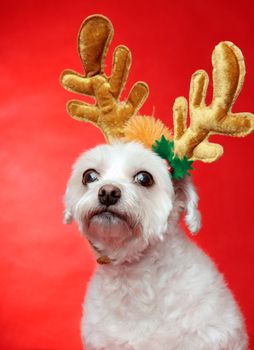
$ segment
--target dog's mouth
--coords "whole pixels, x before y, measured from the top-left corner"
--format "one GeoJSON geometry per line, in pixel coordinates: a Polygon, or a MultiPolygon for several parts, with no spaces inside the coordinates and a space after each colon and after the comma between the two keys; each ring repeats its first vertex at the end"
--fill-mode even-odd
{"type": "Polygon", "coordinates": [[[102,255],[108,255],[112,257],[115,255],[112,253],[117,251],[123,247],[141,232],[141,228],[136,222],[134,216],[133,218],[127,213],[118,211],[114,208],[104,207],[99,207],[101,208],[96,208],[88,213],[88,215],[84,218],[85,222],[85,230],[84,232],[90,243],[94,248],[98,252],[102,255]]]}
{"type": "Polygon", "coordinates": [[[130,221],[128,218],[128,216],[115,210],[114,210],[107,208],[101,208],[93,211],[92,211],[88,217],[88,221],[90,222],[95,218],[100,218],[106,220],[110,222],[114,220],[119,220],[127,222],[125,223],[130,223],[130,221]]]}

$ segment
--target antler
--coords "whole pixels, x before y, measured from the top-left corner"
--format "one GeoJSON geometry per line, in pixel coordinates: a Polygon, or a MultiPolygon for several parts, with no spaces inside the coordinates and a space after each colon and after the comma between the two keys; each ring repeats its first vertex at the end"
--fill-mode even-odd
{"type": "Polygon", "coordinates": [[[94,97],[96,100],[96,105],[90,105],[81,101],[73,100],[68,102],[67,109],[69,114],[75,119],[90,122],[102,130],[107,140],[110,142],[115,138],[121,138],[125,135],[123,129],[125,124],[142,106],[148,94],[148,86],[142,82],[137,82],[132,88],[126,101],[121,103],[118,100],[126,82],[131,64],[131,54],[128,48],[124,46],[118,46],[114,52],[113,64],[111,76],[107,77],[104,73],[104,61],[108,48],[113,36],[113,27],[110,21],[105,17],[101,15],[94,15],[87,18],[81,26],[78,38],[78,46],[79,54],[85,70],[86,76],[67,69],[62,73],[61,82],[64,88],[73,92],[94,97]]]}
{"type": "Polygon", "coordinates": [[[190,124],[187,129],[187,101],[183,96],[176,99],[173,107],[174,117],[174,141],[175,153],[181,158],[185,155],[193,160],[201,160],[204,162],[212,162],[218,159],[223,153],[223,148],[218,144],[208,142],[209,136],[213,134],[219,134],[242,137],[250,133],[254,130],[254,115],[250,113],[231,113],[232,106],[240,92],[244,81],[245,71],[244,59],[240,49],[230,42],[222,42],[214,48],[212,59],[213,69],[213,98],[210,105],[206,106],[205,102],[208,83],[208,76],[206,72],[202,70],[196,71],[192,76],[190,88],[190,124]]]}

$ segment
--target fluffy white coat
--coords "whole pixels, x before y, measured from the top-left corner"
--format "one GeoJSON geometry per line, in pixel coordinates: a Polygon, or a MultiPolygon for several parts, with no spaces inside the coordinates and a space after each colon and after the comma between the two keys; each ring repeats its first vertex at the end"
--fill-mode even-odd
{"type": "Polygon", "coordinates": [[[74,218],[77,222],[81,231],[100,252],[100,255],[107,255],[112,260],[111,264],[97,266],[96,271],[90,282],[84,304],[84,313],[81,325],[82,338],[86,350],[171,350],[175,349],[190,350],[246,350],[248,341],[242,316],[238,307],[222,276],[208,256],[203,252],[180,230],[178,222],[182,212],[186,212],[186,222],[192,232],[198,231],[200,224],[200,217],[197,207],[198,199],[190,178],[173,182],[162,159],[138,143],[117,143],[112,145],[101,145],[83,154],[74,165],[72,175],[69,181],[65,198],[66,208],[64,221],[69,222],[74,218]],[[117,186],[121,191],[121,198],[112,208],[120,215],[92,215],[102,207],[98,200],[98,190],[105,184],[117,186]],[[141,171],[148,171],[155,181],[151,187],[144,187],[135,181],[135,175],[141,171]],[[83,173],[88,169],[94,169],[98,175],[96,181],[83,185],[82,180],[83,173]]]}

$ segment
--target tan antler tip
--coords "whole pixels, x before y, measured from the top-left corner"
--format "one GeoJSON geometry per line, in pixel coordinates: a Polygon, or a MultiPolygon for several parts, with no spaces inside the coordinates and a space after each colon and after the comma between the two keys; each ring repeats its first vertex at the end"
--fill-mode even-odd
{"type": "Polygon", "coordinates": [[[112,39],[114,31],[111,21],[106,17],[102,15],[93,15],[85,19],[81,26],[78,37],[78,48],[80,57],[85,69],[87,78],[93,76],[97,74],[103,73],[104,64],[104,60],[110,43],[112,39]]]}
{"type": "Polygon", "coordinates": [[[111,77],[110,75],[109,82],[111,87],[111,91],[114,97],[118,98],[122,91],[126,82],[131,64],[131,53],[129,49],[125,46],[123,45],[119,45],[121,46],[117,46],[114,52],[113,59],[113,63],[111,77]]]}
{"type": "Polygon", "coordinates": [[[188,105],[187,100],[183,97],[177,97],[175,101],[173,106],[173,110],[174,130],[174,136],[175,140],[179,140],[183,135],[186,130],[188,108],[188,105]]]}
{"type": "Polygon", "coordinates": [[[86,121],[94,123],[97,123],[99,115],[99,112],[98,107],[90,105],[81,101],[76,100],[72,100],[67,103],[67,112],[75,119],[81,121],[86,121]]]}

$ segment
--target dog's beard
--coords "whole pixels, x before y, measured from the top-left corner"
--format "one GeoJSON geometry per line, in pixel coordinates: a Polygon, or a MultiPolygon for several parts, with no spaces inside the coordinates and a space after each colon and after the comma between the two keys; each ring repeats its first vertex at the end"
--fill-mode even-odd
{"type": "Polygon", "coordinates": [[[100,209],[92,212],[90,214],[86,219],[86,234],[91,241],[99,243],[106,247],[115,248],[119,248],[123,246],[125,242],[129,241],[132,237],[137,235],[137,228],[132,219],[128,216],[119,212],[107,209],[100,209]]]}

